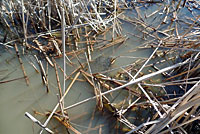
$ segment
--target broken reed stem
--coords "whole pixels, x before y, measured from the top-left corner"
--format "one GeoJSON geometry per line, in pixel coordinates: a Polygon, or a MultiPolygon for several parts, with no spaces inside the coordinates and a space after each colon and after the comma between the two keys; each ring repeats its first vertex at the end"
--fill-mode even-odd
{"type": "Polygon", "coordinates": [[[67,78],[67,74],[65,74],[63,69],[62,68],[59,64],[57,64],[58,68],[64,73],[65,77],[65,80],[67,78]]]}
{"type": "Polygon", "coordinates": [[[91,76],[92,81],[93,85],[92,83],[94,90],[94,92],[96,96],[96,103],[98,107],[98,108],[102,110],[103,109],[103,105],[101,93],[100,89],[95,85],[94,77],[93,77],[91,68],[89,62],[86,52],[85,51],[85,55],[88,66],[89,72],[91,76]]]}
{"type": "Polygon", "coordinates": [[[162,41],[160,41],[157,47],[151,55],[146,61],[141,68],[140,68],[132,79],[133,81],[135,79],[142,70],[147,64],[151,59],[153,56],[157,51],[162,43],[162,41]]]}
{"type": "Polygon", "coordinates": [[[33,68],[35,69],[36,73],[39,73],[39,71],[35,65],[31,62],[29,60],[29,64],[32,65],[33,68]]]}
{"type": "Polygon", "coordinates": [[[54,134],[52,133],[55,133],[48,128],[43,126],[45,125],[41,125],[43,124],[39,121],[37,119],[27,112],[25,112],[25,116],[30,119],[35,123],[37,124],[44,129],[49,133],[54,134]]]}
{"type": "MultiPolygon", "coordinates": [[[[70,89],[80,74],[80,71],[79,71],[74,78],[68,87],[65,91],[64,95],[61,97],[60,102],[62,102],[70,89]]],[[[45,122],[43,126],[46,127],[48,123],[57,109],[59,107],[59,103],[57,103],[57,104],[49,116],[45,122]]],[[[42,133],[44,129],[43,128],[40,132],[40,134],[42,134],[42,133]]]]}
{"type": "Polygon", "coordinates": [[[54,115],[53,117],[61,123],[67,128],[71,130],[76,134],[81,134],[81,133],[70,125],[67,121],[62,119],[57,116],[54,115]]]}
{"type": "Polygon", "coordinates": [[[65,81],[66,67],[66,62],[65,55],[66,57],[65,50],[65,14],[64,5],[64,1],[60,1],[61,3],[61,24],[62,38],[63,53],[63,67],[64,71],[63,76],[64,80],[63,78],[63,93],[65,93],[65,81]]]}
{"type": "Polygon", "coordinates": [[[34,55],[35,58],[38,63],[39,67],[40,67],[40,71],[43,84],[46,86],[47,92],[48,94],[49,90],[48,81],[47,75],[45,71],[42,63],[40,59],[39,61],[36,55],[34,55]]]}
{"type": "Polygon", "coordinates": [[[51,32],[51,0],[47,0],[48,12],[48,17],[49,29],[50,34],[51,32]]]}
{"type": "Polygon", "coordinates": [[[41,52],[42,52],[46,59],[49,64],[53,67],[53,65],[52,61],[51,61],[46,53],[47,52],[43,49],[42,44],[40,44],[38,40],[33,40],[33,42],[35,42],[38,46],[41,52]]]}
{"type": "Polygon", "coordinates": [[[47,75],[45,71],[42,63],[40,59],[39,64],[40,68],[41,66],[41,70],[42,74],[41,72],[42,76],[42,79],[46,87],[47,91],[48,94],[49,90],[48,81],[47,75]]]}
{"type": "Polygon", "coordinates": [[[85,31],[86,41],[88,54],[88,58],[91,63],[91,45],[92,47],[90,40],[90,38],[87,31],[87,27],[85,25],[85,31]]]}
{"type": "Polygon", "coordinates": [[[64,118],[65,116],[63,108],[64,108],[64,107],[62,102],[60,102],[60,98],[61,98],[59,94],[57,94],[58,101],[62,115],[64,118]]]}
{"type": "Polygon", "coordinates": [[[115,45],[118,44],[124,43],[128,38],[124,36],[119,36],[114,39],[110,40],[110,43],[106,43],[108,44],[102,46],[102,47],[99,48],[99,50],[103,50],[104,49],[115,45]]]}
{"type": "Polygon", "coordinates": [[[22,14],[22,18],[23,28],[25,41],[26,47],[28,47],[27,38],[27,31],[25,19],[24,12],[25,8],[24,4],[24,0],[21,0],[22,14]]]}
{"type": "Polygon", "coordinates": [[[138,85],[139,87],[148,99],[151,104],[152,104],[154,108],[157,112],[162,119],[163,117],[163,116],[159,110],[158,109],[155,103],[150,97],[145,90],[141,85],[139,82],[138,85]]]}
{"type": "MultiPolygon", "coordinates": [[[[61,87],[58,73],[57,69],[57,65],[55,59],[53,57],[52,60],[54,64],[54,68],[55,70],[57,83],[59,91],[59,96],[61,99],[62,95],[62,91],[61,87]]],[[[64,79],[65,79],[65,78],[64,77],[64,79]]]]}
{"type": "Polygon", "coordinates": [[[47,90],[49,93],[49,88],[48,81],[49,83],[48,76],[48,62],[46,62],[46,72],[45,70],[46,74],[46,84],[47,90]]]}
{"type": "Polygon", "coordinates": [[[24,79],[26,77],[20,77],[18,78],[13,79],[2,81],[0,81],[0,84],[11,82],[17,80],[24,79]]]}
{"type": "Polygon", "coordinates": [[[114,0],[114,13],[113,26],[113,31],[112,35],[113,33],[112,37],[113,41],[115,37],[116,23],[116,19],[117,13],[116,12],[117,4],[117,0],[114,0]]]}
{"type": "MultiPolygon", "coordinates": [[[[85,65],[86,64],[81,64],[79,61],[80,66],[76,68],[76,69],[71,72],[72,73],[68,75],[65,80],[66,80],[70,79],[73,74],[81,69],[81,68],[84,69],[85,65]]],[[[77,58],[78,58],[78,57],[77,56],[77,58]]]]}
{"type": "Polygon", "coordinates": [[[23,63],[18,50],[17,44],[15,44],[15,48],[18,59],[23,73],[24,75],[24,76],[27,86],[29,86],[29,82],[30,84],[29,79],[25,71],[23,63]]]}

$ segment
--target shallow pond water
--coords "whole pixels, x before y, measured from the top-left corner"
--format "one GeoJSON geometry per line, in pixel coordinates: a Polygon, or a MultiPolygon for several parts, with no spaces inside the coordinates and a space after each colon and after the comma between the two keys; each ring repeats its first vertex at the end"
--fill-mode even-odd
{"type": "MultiPolygon", "coordinates": [[[[39,68],[33,55],[29,53],[22,56],[23,63],[30,82],[28,87],[24,79],[20,79],[10,82],[0,84],[0,133],[9,134],[15,133],[24,134],[32,133],[37,134],[42,129],[37,125],[32,122],[32,121],[25,117],[25,112],[28,112],[44,124],[46,117],[41,115],[35,114],[36,111],[42,113],[53,110],[58,101],[57,95],[58,93],[57,84],[54,69],[48,66],[48,75],[50,92],[46,94],[46,87],[42,84],[41,75],[35,71],[33,67],[30,65],[29,61],[31,61],[39,68]]],[[[135,51],[135,48],[142,45],[146,42],[153,40],[154,38],[148,36],[144,37],[143,33],[139,29],[143,30],[142,26],[136,26],[124,20],[120,20],[123,28],[123,33],[128,38],[126,42],[120,45],[113,46],[107,49],[100,51],[96,51],[92,53],[92,61],[90,64],[92,73],[105,72],[110,72],[109,75],[116,78],[116,73],[121,71],[121,66],[132,64],[139,59],[142,59],[141,62],[148,58],[155,49],[150,48],[146,48],[135,51]],[[111,64],[112,59],[115,59],[115,63],[111,64]],[[133,34],[137,35],[137,37],[132,35],[133,34]]],[[[96,105],[96,99],[67,110],[70,120],[71,125],[82,133],[93,134],[97,133],[110,134],[123,133],[124,129],[116,120],[112,113],[104,111],[99,111],[96,105]]],[[[9,80],[23,77],[22,71],[14,50],[12,48],[8,50],[3,46],[1,46],[0,55],[0,81],[9,80]]],[[[94,96],[94,91],[92,86],[90,85],[80,76],[79,78],[72,87],[64,100],[65,106],[69,106],[84,99],[94,96]]],[[[156,11],[160,8],[160,13],[163,8],[163,4],[148,4],[146,7],[140,8],[142,19],[156,11]]],[[[145,121],[151,111],[141,111],[141,112],[129,114],[132,123],[139,125],[141,122],[145,121]],[[145,117],[140,117],[141,116],[147,116],[145,117]]],[[[113,104],[123,104],[122,100],[126,99],[128,95],[128,91],[119,91],[112,94],[113,96],[109,96],[113,104]]],[[[59,124],[54,118],[50,123],[46,126],[57,133],[67,133],[66,129],[59,124]]],[[[157,14],[145,19],[145,23],[153,24],[150,26],[157,26],[163,16],[159,14],[157,14]]],[[[80,66],[76,58],[73,58],[74,67],[67,63],[67,75],[80,66]]],[[[134,18],[136,14],[135,10],[131,9],[126,12],[126,15],[134,18]]],[[[55,59],[58,65],[63,66],[63,59],[55,59]]],[[[63,79],[62,72],[59,70],[61,85],[63,85],[63,79]]],[[[86,62],[84,54],[78,56],[82,60],[80,61],[86,62]]],[[[67,87],[72,80],[69,80],[65,82],[67,87]]],[[[164,29],[169,26],[164,25],[160,30],[164,29]]],[[[42,62],[46,69],[46,61],[42,62]]],[[[180,11],[182,14],[188,11],[180,11]]],[[[107,35],[109,38],[111,32],[107,35]]],[[[182,28],[183,32],[186,29],[182,28]]]]}
{"type": "MultiPolygon", "coordinates": [[[[54,108],[58,101],[56,94],[58,93],[57,84],[54,69],[49,66],[48,69],[49,86],[50,92],[46,94],[46,87],[42,84],[41,75],[35,71],[28,61],[32,60],[34,64],[36,61],[32,55],[29,54],[22,57],[23,63],[30,82],[29,86],[26,85],[25,79],[21,79],[6,83],[0,84],[0,114],[1,119],[0,124],[0,133],[15,133],[17,132],[22,134],[33,133],[37,133],[42,129],[37,125],[32,122],[32,121],[25,117],[25,112],[29,112],[31,114],[36,118],[42,122],[44,122],[46,118],[40,115],[34,114],[34,110],[38,112],[43,113],[50,111],[54,108]]],[[[96,108],[96,102],[97,101],[93,100],[89,102],[68,110],[70,121],[74,127],[78,130],[83,133],[89,133],[91,134],[98,133],[101,129],[102,133],[117,133],[114,130],[116,124],[116,120],[111,113],[109,114],[105,112],[99,112],[98,108],[96,108]]],[[[24,77],[22,71],[14,50],[10,53],[6,50],[1,52],[0,67],[0,75],[1,81],[24,77]]],[[[68,106],[94,95],[93,89],[87,82],[83,81],[76,81],[70,90],[66,97],[65,102],[65,106],[68,106]]],[[[114,55],[107,55],[103,56],[100,54],[97,58],[92,61],[90,65],[93,73],[106,71],[107,69],[117,68],[122,65],[129,64],[134,61],[130,58],[128,61],[124,56],[125,61],[120,62],[123,57],[117,58],[116,63],[111,65],[110,61],[114,55]]],[[[59,126],[59,123],[56,121],[52,121],[55,123],[49,123],[48,127],[60,133],[66,133],[64,128],[59,126]]],[[[74,69],[74,68],[67,65],[67,74],[69,75],[74,69]]],[[[57,63],[62,67],[62,59],[57,59],[57,63]]],[[[128,45],[127,43],[120,50],[120,51],[125,50],[128,45]]],[[[60,80],[63,79],[61,71],[59,69],[60,76],[60,80]]],[[[71,80],[66,81],[66,88],[71,81],[71,80]]],[[[115,95],[120,94],[117,92],[112,94],[115,95]]],[[[152,51],[146,51],[150,54],[152,51]]],[[[46,65],[46,62],[43,62],[44,66],[46,65]]],[[[61,86],[63,82],[61,81],[61,86]]],[[[39,68],[38,66],[35,67],[39,68]]]]}

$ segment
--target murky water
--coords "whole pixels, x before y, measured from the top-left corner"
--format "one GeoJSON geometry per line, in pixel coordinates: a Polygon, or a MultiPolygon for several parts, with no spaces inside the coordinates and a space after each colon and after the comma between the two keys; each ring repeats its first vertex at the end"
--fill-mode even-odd
{"type": "MultiPolygon", "coordinates": [[[[25,134],[38,133],[41,129],[40,127],[24,116],[25,112],[28,112],[43,123],[46,121],[46,117],[34,113],[34,111],[44,113],[53,109],[58,101],[56,94],[58,93],[57,84],[54,69],[49,66],[48,71],[50,93],[46,93],[46,87],[42,84],[41,75],[35,71],[28,61],[32,60],[35,64],[35,59],[31,53],[22,57],[24,66],[30,82],[30,86],[27,86],[24,79],[21,79],[10,82],[0,84],[0,133],[5,134],[10,134],[14,133],[25,134]]],[[[127,35],[128,39],[125,43],[111,47],[100,52],[96,52],[92,53],[92,62],[90,62],[92,73],[103,72],[117,68],[126,65],[134,63],[137,59],[146,59],[153,51],[153,49],[141,49],[134,51],[136,47],[141,45],[146,42],[154,39],[151,37],[147,37],[144,41],[143,35],[136,26],[121,19],[123,30],[124,28],[123,34],[127,35]],[[112,58],[116,58],[114,64],[111,64],[112,58]],[[130,35],[134,34],[142,38],[140,38],[130,35]]],[[[116,120],[111,113],[100,111],[96,108],[96,104],[95,99],[89,102],[68,110],[70,121],[73,127],[83,133],[93,134],[102,132],[104,134],[121,132],[122,128],[116,129],[116,126],[121,126],[116,121],[116,120]]],[[[1,46],[0,55],[0,81],[9,80],[24,77],[14,50],[13,48],[8,50],[1,46]]],[[[95,95],[92,87],[80,77],[79,78],[80,80],[76,81],[65,98],[65,107],[87,98],[95,95]]],[[[160,8],[163,9],[162,5],[149,4],[148,7],[141,8],[141,16],[145,19],[145,15],[149,15],[160,8]]],[[[48,127],[52,130],[59,133],[67,133],[65,128],[61,126],[58,122],[53,119],[54,121],[49,123],[48,127]]],[[[121,91],[113,93],[113,103],[120,103],[120,101],[127,97],[128,92],[121,91]]],[[[156,26],[163,15],[153,15],[144,21],[156,26]]],[[[146,115],[147,116],[150,111],[142,111],[143,115],[138,116],[141,113],[135,113],[131,114],[130,118],[135,124],[139,125],[140,121],[134,118],[146,115]]],[[[68,64],[67,65],[67,76],[79,65],[74,57],[73,63],[76,63],[75,68],[68,64]]],[[[126,13],[132,18],[136,14],[135,10],[130,10],[126,13]]],[[[56,59],[58,64],[62,67],[63,66],[62,59],[56,59]]],[[[108,74],[114,77],[114,75],[121,69],[119,69],[108,74]]],[[[61,84],[62,86],[63,80],[61,71],[59,69],[61,84]]],[[[83,53],[80,57],[81,61],[86,61],[83,53]]],[[[72,80],[68,80],[65,87],[67,87],[72,80]]],[[[182,14],[188,11],[180,11],[181,15],[182,14]]],[[[165,29],[166,27],[161,27],[161,29],[165,29]]],[[[46,62],[42,63],[46,66],[46,62]]],[[[36,63],[36,68],[39,68],[36,63]]]]}

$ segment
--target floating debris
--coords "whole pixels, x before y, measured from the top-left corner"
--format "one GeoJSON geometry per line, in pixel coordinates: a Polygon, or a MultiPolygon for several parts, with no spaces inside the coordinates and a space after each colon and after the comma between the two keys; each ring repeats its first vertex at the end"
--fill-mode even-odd
{"type": "MultiPolygon", "coordinates": [[[[194,131],[200,131],[199,119],[200,101],[200,48],[199,14],[200,4],[198,1],[190,0],[179,1],[170,0],[166,1],[162,0],[136,0],[132,1],[120,0],[105,0],[101,1],[95,0],[70,0],[66,1],[50,0],[45,1],[41,0],[21,1],[16,1],[2,0],[0,3],[1,8],[0,13],[0,24],[4,32],[0,36],[2,40],[0,44],[2,48],[11,53],[14,47],[21,68],[23,73],[23,77],[7,79],[8,74],[1,78],[0,85],[22,79],[24,79],[28,87],[31,82],[26,71],[23,57],[33,56],[35,61],[27,61],[35,71],[41,75],[41,81],[44,85],[47,93],[51,93],[49,75],[49,69],[54,69],[57,93],[56,95],[58,99],[54,108],[47,112],[41,113],[35,110],[33,115],[27,112],[24,115],[41,127],[40,133],[46,131],[49,133],[63,133],[55,128],[48,126],[49,122],[55,123],[56,119],[69,133],[72,132],[78,134],[82,133],[82,129],[75,127],[67,110],[96,99],[96,110],[104,115],[106,114],[111,116],[110,120],[114,122],[113,133],[141,134],[174,133],[184,133],[194,131]],[[68,98],[69,92],[77,81],[90,85],[94,96],[78,101],[73,104],[66,106],[65,102],[68,98]],[[43,123],[35,118],[35,114],[47,117],[43,123]],[[122,47],[127,47],[128,51],[124,52],[119,51],[122,47]],[[143,53],[139,58],[135,56],[136,53],[143,53]],[[63,66],[59,66],[58,60],[63,62],[63,66]],[[72,70],[68,75],[67,70],[72,70]],[[129,41],[131,45],[126,45],[129,41]],[[68,81],[70,84],[66,87],[68,81]],[[118,62],[121,61],[122,65],[118,62]]],[[[104,123],[94,127],[99,133],[103,133],[104,123]]],[[[9,63],[11,59],[4,60],[9,63]]]]}

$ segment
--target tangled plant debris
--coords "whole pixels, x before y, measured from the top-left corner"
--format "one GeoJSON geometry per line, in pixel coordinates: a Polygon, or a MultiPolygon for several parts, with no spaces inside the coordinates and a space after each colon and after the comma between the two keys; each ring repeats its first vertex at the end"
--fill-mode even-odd
{"type": "MultiPolygon", "coordinates": [[[[22,57],[28,55],[34,55],[36,62],[28,61],[36,72],[40,74],[42,82],[45,86],[47,93],[51,92],[49,84],[47,67],[55,68],[55,76],[57,81],[58,95],[59,100],[54,109],[45,113],[34,111],[35,114],[46,116],[46,121],[42,123],[29,113],[25,113],[26,116],[41,127],[40,133],[46,131],[49,133],[55,133],[53,129],[46,127],[53,117],[65,127],[74,133],[78,134],[82,133],[79,129],[71,124],[67,111],[69,109],[95,99],[97,108],[100,112],[110,114],[115,118],[116,126],[114,131],[127,134],[136,133],[154,134],[161,133],[194,133],[200,130],[200,123],[199,125],[200,113],[200,62],[199,58],[200,50],[200,31],[199,27],[200,23],[200,2],[193,0],[136,0],[132,1],[126,0],[50,0],[32,0],[28,1],[22,0],[1,0],[1,12],[0,24],[3,31],[1,34],[1,47],[8,51],[15,49],[24,77],[10,80],[0,81],[0,84],[10,82],[24,78],[27,85],[31,82],[26,72],[22,57]],[[66,96],[76,81],[87,82],[93,89],[94,96],[68,106],[64,106],[64,100],[68,99],[66,96]],[[118,56],[110,56],[114,53],[120,52],[118,50],[128,42],[130,38],[136,38],[141,41],[139,45],[128,50],[126,54],[131,54],[143,50],[149,49],[153,52],[147,58],[130,56],[124,55],[119,53],[118,56]],[[115,67],[116,62],[124,58],[136,59],[130,63],[115,67]],[[99,51],[107,53],[108,57],[93,57],[99,51]],[[68,76],[66,73],[66,66],[75,69],[68,76]],[[132,29],[127,32],[122,25],[129,25],[132,29]],[[64,66],[62,67],[56,62],[62,58],[64,66]],[[137,116],[140,112],[145,113],[146,110],[147,115],[142,115],[133,119],[133,116],[137,116]],[[71,80],[70,85],[66,87],[65,82],[71,80]],[[59,76],[59,72],[62,72],[63,76],[59,76]],[[118,95],[122,96],[116,101],[118,95]],[[120,92],[117,96],[114,92],[120,92]],[[45,61],[47,64],[44,68],[45,61]]],[[[101,126],[98,131],[101,133],[101,126]]]]}

